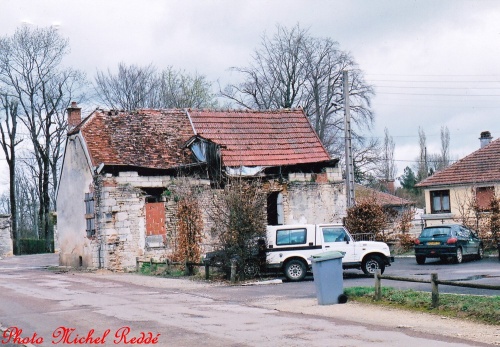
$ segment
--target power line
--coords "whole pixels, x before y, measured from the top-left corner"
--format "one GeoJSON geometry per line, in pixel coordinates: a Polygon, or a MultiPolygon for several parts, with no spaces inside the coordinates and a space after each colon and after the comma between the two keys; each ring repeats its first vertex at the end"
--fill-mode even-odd
{"type": "Polygon", "coordinates": [[[376,94],[382,94],[403,95],[407,95],[428,96],[441,96],[460,97],[500,97],[500,94],[454,94],[434,93],[411,93],[391,92],[381,92],[376,94]]]}

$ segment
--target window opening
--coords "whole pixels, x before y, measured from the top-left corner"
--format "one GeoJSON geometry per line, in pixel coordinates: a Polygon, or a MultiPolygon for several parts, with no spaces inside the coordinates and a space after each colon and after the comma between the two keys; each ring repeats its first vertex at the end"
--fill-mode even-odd
{"type": "Polygon", "coordinates": [[[441,190],[439,191],[431,191],[431,212],[434,213],[448,213],[451,211],[450,208],[450,199],[449,190],[441,190]]]}
{"type": "Polygon", "coordinates": [[[95,204],[94,197],[93,193],[85,193],[85,209],[86,229],[86,233],[88,238],[95,236],[96,231],[95,228],[95,204]]]}

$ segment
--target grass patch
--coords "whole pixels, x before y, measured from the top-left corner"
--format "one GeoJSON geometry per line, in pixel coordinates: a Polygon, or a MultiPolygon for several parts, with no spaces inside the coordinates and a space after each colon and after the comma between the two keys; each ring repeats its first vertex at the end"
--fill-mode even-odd
{"type": "Polygon", "coordinates": [[[160,264],[154,263],[152,264],[148,262],[143,262],[139,270],[139,273],[145,275],[151,276],[174,277],[180,277],[184,276],[184,269],[178,266],[168,266],[165,264],[160,264]]]}
{"type": "Polygon", "coordinates": [[[444,294],[439,294],[439,307],[435,308],[431,308],[431,293],[414,291],[415,290],[399,290],[389,287],[382,287],[382,298],[379,302],[374,300],[374,287],[352,287],[350,288],[345,288],[345,294],[352,300],[367,303],[380,305],[421,312],[425,312],[442,316],[468,319],[483,323],[494,325],[500,325],[500,296],[480,296],[466,295],[444,294]]]}

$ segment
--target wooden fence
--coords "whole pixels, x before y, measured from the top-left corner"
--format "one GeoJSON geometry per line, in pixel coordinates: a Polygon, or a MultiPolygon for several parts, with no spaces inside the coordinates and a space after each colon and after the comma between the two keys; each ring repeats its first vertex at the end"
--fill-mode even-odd
{"type": "MultiPolygon", "coordinates": [[[[139,257],[136,257],[136,271],[139,272],[141,263],[145,263],[150,264],[151,269],[153,264],[158,265],[165,265],[168,271],[170,266],[179,265],[184,267],[184,271],[186,276],[193,275],[193,266],[204,266],[205,270],[205,279],[209,281],[210,275],[210,267],[218,267],[214,265],[210,265],[208,261],[202,263],[186,262],[173,262],[167,259],[163,262],[155,262],[152,257],[148,260],[140,260],[139,257]]],[[[236,261],[232,259],[231,264],[231,270],[230,279],[231,283],[236,283],[236,261]]]]}
{"type": "Polygon", "coordinates": [[[375,275],[375,300],[380,300],[382,295],[381,290],[381,279],[409,282],[426,283],[431,284],[432,307],[435,308],[439,306],[439,284],[452,286],[472,288],[480,289],[495,290],[500,290],[500,286],[496,285],[490,285],[467,283],[463,283],[454,281],[438,280],[438,273],[432,273],[430,280],[419,279],[413,278],[408,278],[393,276],[381,275],[380,271],[379,269],[375,275]]]}

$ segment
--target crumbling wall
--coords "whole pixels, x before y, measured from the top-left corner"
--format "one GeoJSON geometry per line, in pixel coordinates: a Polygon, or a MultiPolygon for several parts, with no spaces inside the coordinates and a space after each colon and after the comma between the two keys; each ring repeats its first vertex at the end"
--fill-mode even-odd
{"type": "Polygon", "coordinates": [[[10,215],[0,215],[0,257],[9,256],[13,256],[13,242],[11,236],[11,220],[10,215]]]}
{"type": "MultiPolygon", "coordinates": [[[[92,243],[93,263],[94,267],[102,267],[115,271],[133,270],[136,266],[136,259],[145,260],[152,258],[162,260],[168,257],[175,251],[177,244],[177,201],[190,191],[195,194],[201,205],[204,225],[203,232],[205,236],[202,245],[203,251],[209,251],[214,242],[210,232],[212,225],[209,211],[213,203],[214,195],[217,191],[210,187],[210,181],[191,178],[176,178],[169,176],[139,176],[137,172],[122,172],[117,176],[107,174],[100,177],[96,184],[95,193],[98,198],[96,202],[96,219],[97,231],[92,243]],[[165,243],[152,247],[146,241],[146,192],[147,188],[156,188],[158,192],[162,192],[160,199],[165,205],[165,222],[166,238],[165,243]]],[[[322,223],[341,222],[345,214],[345,195],[343,182],[338,171],[330,170],[319,174],[293,174],[288,181],[271,180],[263,182],[262,189],[268,193],[276,191],[282,192],[285,224],[302,223],[322,223]]]]}
{"type": "Polygon", "coordinates": [[[342,219],[346,216],[346,204],[345,185],[340,172],[340,168],[326,168],[325,172],[317,174],[294,173],[289,175],[289,181],[283,193],[283,203],[285,224],[299,224],[342,223],[342,219]]]}

